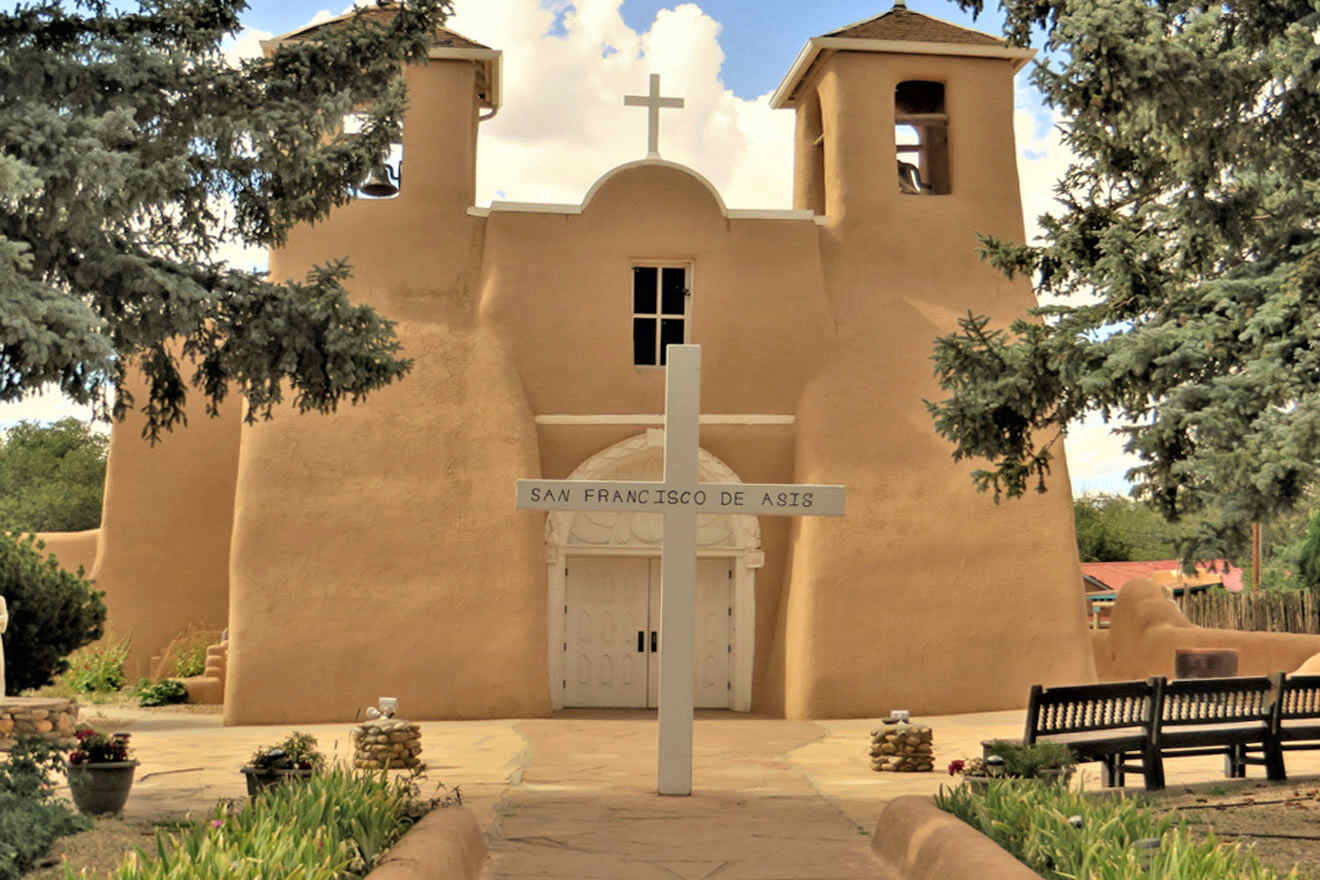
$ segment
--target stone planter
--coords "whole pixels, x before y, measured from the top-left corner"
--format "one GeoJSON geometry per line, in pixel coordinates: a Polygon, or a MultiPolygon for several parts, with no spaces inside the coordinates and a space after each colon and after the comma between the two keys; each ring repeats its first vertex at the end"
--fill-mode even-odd
{"type": "Polygon", "coordinates": [[[70,766],[67,773],[71,795],[78,810],[86,815],[113,814],[121,812],[129,796],[138,762],[134,760],[121,762],[90,763],[70,766]]]}
{"type": "Polygon", "coordinates": [[[255,799],[263,790],[284,782],[291,782],[309,779],[315,771],[308,769],[283,769],[244,767],[240,771],[245,776],[247,789],[250,798],[255,799]]]}

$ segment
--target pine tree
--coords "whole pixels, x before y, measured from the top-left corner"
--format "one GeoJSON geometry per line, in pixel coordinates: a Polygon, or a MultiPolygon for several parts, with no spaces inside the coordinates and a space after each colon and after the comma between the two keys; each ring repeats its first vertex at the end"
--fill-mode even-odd
{"type": "MultiPolygon", "coordinates": [[[[1320,7],[1314,0],[1230,0],[1221,4],[1144,0],[1005,0],[1008,38],[1019,45],[1044,30],[1046,53],[1032,80],[1064,119],[1065,140],[1077,157],[1057,189],[1063,207],[1042,219],[1045,239],[1036,246],[983,237],[983,255],[1004,274],[1032,277],[1038,295],[1061,298],[1002,327],[970,313],[956,332],[936,342],[936,376],[950,397],[930,406],[938,431],[954,443],[954,458],[979,457],[990,463],[973,477],[980,489],[1015,498],[1032,486],[1043,492],[1057,443],[1070,424],[1095,411],[1120,429],[1141,464],[1129,474],[1136,492],[1172,519],[1216,501],[1222,516],[1220,538],[1245,534],[1244,523],[1288,510],[1317,480],[1320,452],[1320,7]]],[[[981,0],[958,0],[961,6],[980,12],[981,0]]]]}
{"type": "Polygon", "coordinates": [[[295,223],[317,220],[353,197],[355,187],[397,136],[406,102],[401,65],[424,60],[435,28],[449,11],[449,0],[414,0],[391,16],[357,14],[342,28],[321,28],[312,39],[287,41],[270,57],[234,63],[220,52],[221,40],[238,31],[242,0],[142,0],[136,12],[99,0],[20,2],[0,15],[0,399],[11,402],[48,383],[107,417],[140,408],[152,439],[181,421],[190,386],[203,396],[212,415],[230,391],[246,397],[249,419],[267,417],[288,392],[298,410],[330,411],[402,376],[408,369],[388,320],[349,301],[343,284],[351,269],[342,261],[318,267],[303,282],[271,283],[257,273],[226,265],[216,255],[226,241],[277,247],[295,223]],[[131,365],[145,372],[149,391],[139,403],[121,386],[131,365]],[[360,133],[347,134],[341,121],[352,112],[363,120],[360,133]]]}

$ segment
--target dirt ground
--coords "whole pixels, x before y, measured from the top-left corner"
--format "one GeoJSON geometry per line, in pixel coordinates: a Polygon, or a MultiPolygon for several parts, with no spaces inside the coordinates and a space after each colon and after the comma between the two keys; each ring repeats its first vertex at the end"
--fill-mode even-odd
{"type": "Polygon", "coordinates": [[[1212,833],[1224,843],[1238,843],[1251,848],[1260,859],[1283,875],[1296,866],[1301,879],[1320,880],[1320,789],[1314,779],[1302,784],[1276,784],[1258,783],[1232,786],[1211,786],[1195,791],[1172,791],[1155,802],[1156,808],[1176,810],[1192,831],[1212,833]]]}
{"type": "Polygon", "coordinates": [[[94,819],[94,829],[57,840],[47,858],[38,868],[23,875],[26,880],[63,880],[65,864],[73,870],[75,875],[101,879],[121,865],[127,855],[140,848],[149,854],[154,852],[157,830],[167,833],[175,824],[166,820],[153,821],[139,818],[128,819],[104,817],[94,819]]]}

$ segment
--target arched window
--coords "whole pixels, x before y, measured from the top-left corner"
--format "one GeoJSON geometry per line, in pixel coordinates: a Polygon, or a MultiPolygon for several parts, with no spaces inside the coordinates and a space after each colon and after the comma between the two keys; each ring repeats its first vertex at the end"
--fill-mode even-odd
{"type": "Polygon", "coordinates": [[[948,151],[948,118],[945,107],[945,92],[943,83],[913,80],[899,83],[895,92],[895,134],[898,186],[901,192],[914,195],[937,195],[951,193],[948,151]]]}

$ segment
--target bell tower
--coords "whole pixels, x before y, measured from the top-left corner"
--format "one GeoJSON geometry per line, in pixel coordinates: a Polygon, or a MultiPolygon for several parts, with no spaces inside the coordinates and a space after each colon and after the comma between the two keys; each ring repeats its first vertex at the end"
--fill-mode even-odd
{"type": "Polygon", "coordinates": [[[784,712],[790,717],[841,717],[871,707],[922,705],[926,711],[1015,706],[1032,683],[1095,678],[1074,588],[1080,579],[1068,489],[997,506],[973,488],[967,462],[953,462],[950,445],[937,434],[922,401],[943,398],[930,363],[935,338],[953,332],[968,310],[1005,323],[1035,304],[1027,279],[1009,280],[979,258],[979,233],[1022,242],[1024,235],[1013,128],[1015,75],[1034,54],[994,37],[911,11],[900,0],[886,13],[809,40],[771,102],[796,109],[794,208],[816,212],[825,289],[838,333],[832,359],[804,392],[799,403],[794,479],[807,482],[823,474],[849,487],[849,513],[841,524],[798,523],[784,610],[784,712]],[[895,670],[883,646],[900,646],[923,661],[895,670]],[[1023,616],[1004,609],[1031,609],[1033,641],[1022,644],[1023,616]],[[952,554],[949,529],[965,531],[952,554]],[[1014,652],[996,653],[986,645],[1014,644],[1014,652]],[[1009,585],[1001,595],[984,589],[985,584],[1009,585]],[[857,578],[858,559],[873,578],[857,578]],[[866,436],[864,452],[848,438],[866,436]]]}
{"type": "Polygon", "coordinates": [[[1012,129],[1013,76],[1034,54],[1032,50],[1007,47],[1001,39],[911,11],[899,0],[889,12],[809,40],[772,99],[772,106],[796,109],[794,207],[854,221],[879,214],[900,217],[905,224],[928,213],[934,222],[974,204],[1018,203],[1012,129]],[[935,201],[916,207],[916,200],[930,197],[935,201]]]}

